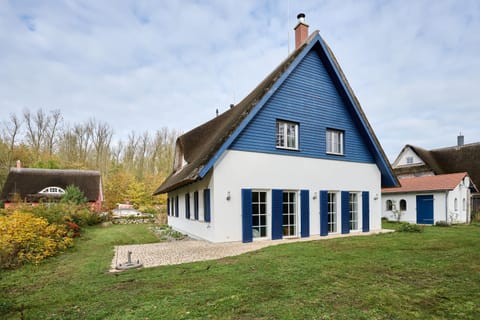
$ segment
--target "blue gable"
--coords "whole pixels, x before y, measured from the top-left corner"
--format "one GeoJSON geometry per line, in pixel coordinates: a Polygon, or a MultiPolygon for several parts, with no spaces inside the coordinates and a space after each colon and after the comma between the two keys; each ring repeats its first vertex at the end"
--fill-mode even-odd
{"type": "Polygon", "coordinates": [[[246,150],[284,154],[293,154],[292,151],[275,149],[275,123],[264,126],[260,129],[262,119],[276,119],[296,121],[300,122],[299,135],[299,149],[296,155],[312,157],[371,163],[375,162],[380,170],[383,187],[396,186],[398,182],[392,171],[388,161],[362,113],[361,108],[349,88],[332,54],[318,33],[314,38],[301,52],[278,80],[265,94],[222,145],[200,170],[198,176],[203,178],[227,149],[246,150]],[[345,155],[341,156],[325,155],[325,127],[345,130],[345,155]],[[283,119],[274,112],[268,110],[256,120],[256,115],[262,112],[265,105],[272,105],[288,116],[283,119]],[[320,105],[324,112],[318,111],[314,113],[320,105]],[[259,131],[259,135],[255,135],[256,125],[259,131]],[[297,68],[304,69],[304,73],[297,71],[297,68]],[[311,120],[312,112],[317,120],[311,120]],[[307,120],[304,124],[300,123],[302,119],[307,120]]]}
{"type": "Polygon", "coordinates": [[[310,50],[303,59],[240,134],[229,148],[233,150],[249,151],[328,159],[369,163],[375,163],[374,159],[358,127],[358,122],[354,121],[350,109],[340,94],[329,73],[316,50],[310,50]],[[299,123],[299,151],[294,151],[276,148],[276,119],[295,122],[299,123]],[[326,154],[326,128],[338,129],[344,131],[344,156],[326,154]]]}

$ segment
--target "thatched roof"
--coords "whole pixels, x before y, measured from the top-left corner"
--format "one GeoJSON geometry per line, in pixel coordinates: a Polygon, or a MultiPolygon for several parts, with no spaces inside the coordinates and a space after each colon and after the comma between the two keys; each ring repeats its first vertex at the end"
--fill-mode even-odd
{"type": "Polygon", "coordinates": [[[39,197],[38,193],[47,187],[54,186],[64,189],[70,185],[75,185],[82,191],[89,201],[96,201],[101,193],[101,176],[99,171],[75,170],[41,169],[31,168],[11,168],[3,188],[1,196],[2,200],[12,201],[14,194],[18,194],[21,199],[33,199],[39,197]]]}
{"type": "Polygon", "coordinates": [[[475,185],[480,186],[480,143],[473,143],[461,146],[457,146],[430,150],[426,150],[422,148],[410,145],[406,145],[405,148],[410,148],[425,162],[425,166],[406,166],[393,169],[396,175],[407,174],[414,174],[419,172],[432,170],[436,175],[463,172],[467,172],[475,185]]]}

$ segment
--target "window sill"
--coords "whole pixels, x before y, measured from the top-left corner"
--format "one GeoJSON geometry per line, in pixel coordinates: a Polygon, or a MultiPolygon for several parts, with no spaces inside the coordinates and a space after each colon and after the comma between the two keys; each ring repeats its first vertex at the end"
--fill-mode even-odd
{"type": "Polygon", "coordinates": [[[276,149],[282,150],[295,151],[300,151],[300,149],[296,148],[282,147],[276,146],[276,149]]]}
{"type": "Polygon", "coordinates": [[[327,152],[326,153],[327,155],[340,156],[345,156],[345,154],[343,153],[327,152]]]}

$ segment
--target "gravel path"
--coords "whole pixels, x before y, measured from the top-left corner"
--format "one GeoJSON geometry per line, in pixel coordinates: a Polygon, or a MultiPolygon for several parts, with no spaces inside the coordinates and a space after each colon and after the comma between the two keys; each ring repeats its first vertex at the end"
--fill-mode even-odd
{"type": "Polygon", "coordinates": [[[114,251],[115,253],[111,265],[111,272],[119,271],[114,268],[120,263],[124,264],[127,260],[128,254],[128,250],[132,252],[131,258],[133,262],[139,261],[145,267],[152,267],[164,265],[171,265],[199,261],[212,260],[230,256],[234,256],[253,251],[269,246],[287,243],[306,241],[323,240],[342,237],[357,236],[363,236],[382,233],[388,233],[394,231],[385,229],[380,231],[365,233],[358,233],[343,235],[317,236],[313,236],[306,238],[298,238],[278,240],[255,241],[250,243],[233,242],[225,243],[211,243],[206,241],[196,240],[186,240],[156,243],[150,244],[115,246],[114,251]]]}

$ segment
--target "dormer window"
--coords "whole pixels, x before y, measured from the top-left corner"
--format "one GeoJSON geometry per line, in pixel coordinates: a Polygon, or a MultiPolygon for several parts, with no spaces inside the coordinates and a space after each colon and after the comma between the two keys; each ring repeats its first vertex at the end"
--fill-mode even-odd
{"type": "Polygon", "coordinates": [[[52,195],[61,195],[65,194],[65,190],[59,187],[53,186],[52,186],[44,188],[41,192],[40,190],[39,194],[52,195]]]}
{"type": "Polygon", "coordinates": [[[183,147],[180,141],[181,140],[177,140],[175,151],[174,164],[174,171],[178,171],[188,164],[184,157],[183,147]]]}

